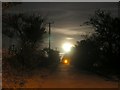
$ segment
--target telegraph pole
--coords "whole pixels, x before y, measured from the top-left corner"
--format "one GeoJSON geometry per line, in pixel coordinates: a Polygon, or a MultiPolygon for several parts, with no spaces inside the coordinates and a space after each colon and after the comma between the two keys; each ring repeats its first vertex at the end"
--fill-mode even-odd
{"type": "Polygon", "coordinates": [[[51,23],[49,21],[48,25],[49,23],[49,55],[50,53],[50,49],[51,45],[50,41],[51,33],[51,23]]]}
{"type": "Polygon", "coordinates": [[[118,3],[118,18],[120,18],[120,0],[118,3]]]}
{"type": "Polygon", "coordinates": [[[53,22],[50,22],[48,23],[49,27],[49,55],[50,57],[50,53],[51,43],[51,24],[53,24],[53,22]]]}

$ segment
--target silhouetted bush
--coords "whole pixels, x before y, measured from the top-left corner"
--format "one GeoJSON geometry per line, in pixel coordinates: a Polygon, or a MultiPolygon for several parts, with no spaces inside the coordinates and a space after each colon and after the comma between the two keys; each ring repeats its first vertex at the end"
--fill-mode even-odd
{"type": "Polygon", "coordinates": [[[50,68],[56,69],[60,62],[60,60],[59,51],[51,49],[50,48],[50,53],[48,48],[45,48],[42,50],[46,51],[48,58],[47,56],[48,60],[48,64],[52,67],[50,68]]]}
{"type": "MultiPolygon", "coordinates": [[[[14,70],[16,71],[14,72],[19,71],[20,73],[23,72],[21,73],[26,73],[30,74],[28,73],[33,72],[37,70],[42,70],[40,69],[45,68],[49,70],[47,71],[52,71],[54,72],[57,68],[60,62],[59,52],[55,50],[51,49],[50,51],[50,55],[47,53],[45,49],[43,50],[36,50],[29,48],[25,47],[27,48],[21,51],[21,52],[16,54],[16,55],[9,57],[11,58],[6,58],[6,59],[2,61],[4,62],[8,64],[9,64],[10,67],[14,70]]],[[[5,67],[5,65],[3,66],[5,67]]],[[[3,68],[5,69],[7,68],[3,68]]]]}
{"type": "Polygon", "coordinates": [[[99,59],[99,52],[100,54],[99,50],[100,51],[98,47],[98,43],[96,43],[95,38],[95,36],[92,36],[90,37],[85,40],[83,40],[79,42],[77,42],[78,44],[74,47],[73,51],[72,60],[72,64],[73,64],[78,67],[82,69],[89,69],[93,68],[93,67],[95,63],[95,62],[99,61],[98,57],[99,59]]]}

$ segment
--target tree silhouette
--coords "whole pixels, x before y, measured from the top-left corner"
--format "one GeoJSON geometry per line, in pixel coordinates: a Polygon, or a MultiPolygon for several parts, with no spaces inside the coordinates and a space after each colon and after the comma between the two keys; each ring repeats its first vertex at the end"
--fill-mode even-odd
{"type": "Polygon", "coordinates": [[[2,24],[3,26],[3,34],[4,34],[11,37],[12,38],[16,39],[17,42],[17,39],[15,38],[19,38],[20,39],[18,43],[19,43],[19,46],[17,50],[18,50],[16,55],[10,58],[11,60],[6,61],[9,63],[10,61],[11,65],[11,66],[15,66],[13,67],[17,69],[21,68],[19,67],[24,68],[25,71],[28,67],[30,69],[31,67],[31,69],[36,67],[40,65],[39,64],[41,60],[42,59],[38,53],[40,51],[37,51],[37,47],[40,47],[40,44],[44,43],[43,42],[43,36],[46,32],[46,19],[41,16],[33,14],[34,15],[20,14],[5,14],[4,12],[3,17],[2,21],[4,23],[2,24]]]}
{"type": "Polygon", "coordinates": [[[3,33],[7,34],[6,33],[9,32],[8,34],[10,34],[11,36],[11,34],[16,36],[20,38],[22,42],[21,45],[26,46],[24,47],[29,47],[27,46],[34,48],[36,43],[41,40],[42,40],[42,37],[45,32],[46,34],[45,27],[45,19],[41,17],[43,16],[32,15],[18,14],[17,14],[7,14],[3,15],[3,33]]]}
{"type": "Polygon", "coordinates": [[[92,25],[95,31],[95,33],[88,37],[86,39],[79,42],[77,44],[75,47],[74,53],[73,57],[75,58],[74,64],[75,62],[79,67],[81,66],[89,68],[87,69],[94,68],[94,66],[100,67],[102,71],[112,73],[117,73],[118,75],[119,71],[118,68],[120,68],[119,65],[120,65],[119,61],[120,57],[119,58],[120,52],[120,31],[119,33],[120,27],[120,19],[116,17],[112,17],[110,13],[110,12],[105,11],[98,9],[100,10],[95,11],[95,14],[91,17],[89,18],[88,22],[85,22],[85,24],[90,25],[92,25]]]}
{"type": "Polygon", "coordinates": [[[90,36],[84,40],[80,41],[78,41],[73,50],[72,59],[73,59],[72,63],[76,65],[78,68],[85,69],[89,69],[93,68],[93,65],[100,60],[98,58],[100,54],[99,45],[99,43],[97,41],[97,36],[95,35],[91,35],[93,36],[90,36]]]}
{"type": "Polygon", "coordinates": [[[95,31],[99,38],[99,42],[101,43],[101,47],[99,47],[103,49],[103,53],[104,53],[103,55],[107,58],[106,61],[107,59],[106,65],[107,65],[113,69],[114,68],[117,66],[118,68],[119,64],[118,66],[119,61],[118,61],[120,50],[119,52],[120,46],[120,31],[119,33],[120,25],[120,19],[118,18],[116,18],[112,17],[110,13],[102,10],[98,10],[94,13],[96,14],[92,17],[90,19],[88,23],[88,24],[92,25],[95,29],[95,31]],[[114,67],[111,67],[112,66],[114,67]]]}

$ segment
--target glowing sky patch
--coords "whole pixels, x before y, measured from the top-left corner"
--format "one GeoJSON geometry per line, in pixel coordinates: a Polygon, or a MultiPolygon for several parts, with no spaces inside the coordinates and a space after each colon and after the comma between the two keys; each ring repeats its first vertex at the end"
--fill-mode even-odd
{"type": "Polygon", "coordinates": [[[63,50],[66,52],[70,52],[73,45],[72,44],[67,42],[68,43],[64,43],[62,46],[63,50]]]}

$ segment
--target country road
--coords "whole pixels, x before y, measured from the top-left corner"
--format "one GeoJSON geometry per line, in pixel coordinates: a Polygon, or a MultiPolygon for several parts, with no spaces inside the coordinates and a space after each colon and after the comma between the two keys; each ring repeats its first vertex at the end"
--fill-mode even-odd
{"type": "Polygon", "coordinates": [[[24,87],[27,88],[31,88],[29,87],[34,88],[116,88],[118,87],[118,83],[117,82],[109,81],[104,78],[94,74],[83,71],[82,71],[78,73],[77,72],[72,70],[71,68],[73,67],[69,65],[65,65],[61,64],[60,65],[56,73],[49,73],[45,75],[45,73],[43,76],[39,75],[39,74],[29,78],[26,81],[26,83],[24,87]],[[41,76],[42,78],[39,77],[41,76]]]}
{"type": "Polygon", "coordinates": [[[88,72],[82,71],[78,72],[73,69],[71,65],[68,65],[60,64],[57,70],[55,71],[57,72],[48,72],[48,70],[46,69],[42,72],[37,71],[37,74],[34,74],[28,77],[14,77],[14,78],[13,80],[10,76],[6,81],[4,80],[3,79],[4,83],[3,81],[3,87],[6,88],[14,88],[12,87],[20,88],[18,87],[27,88],[118,88],[118,82],[107,80],[107,79],[95,74],[88,72]]]}

